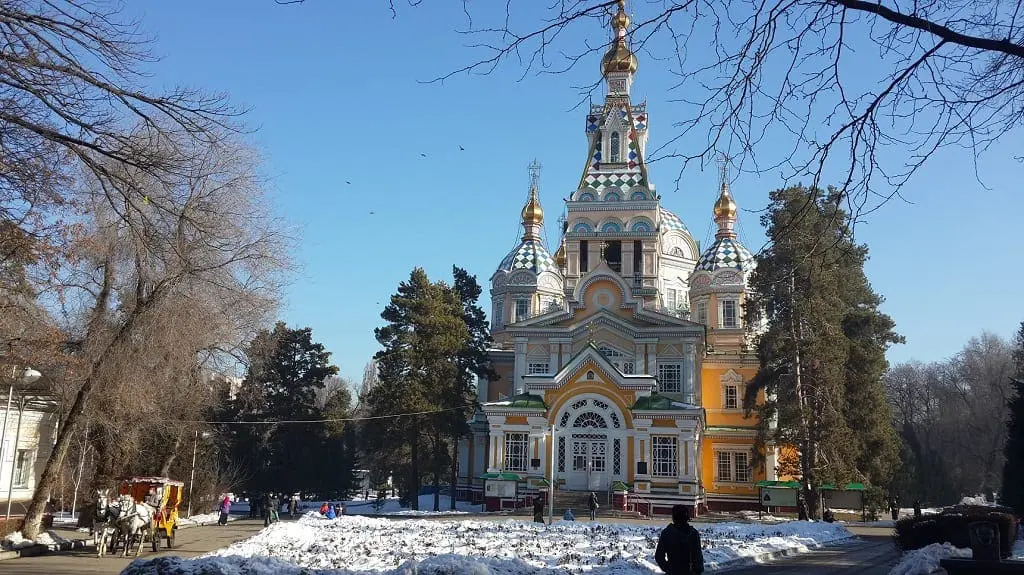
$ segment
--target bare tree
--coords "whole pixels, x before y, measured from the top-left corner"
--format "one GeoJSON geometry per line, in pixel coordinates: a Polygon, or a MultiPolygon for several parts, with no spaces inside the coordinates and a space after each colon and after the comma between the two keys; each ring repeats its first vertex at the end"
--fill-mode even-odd
{"type": "Polygon", "coordinates": [[[190,166],[173,177],[156,177],[145,169],[123,164],[107,169],[114,177],[105,182],[95,178],[75,200],[82,210],[76,222],[79,233],[58,274],[61,307],[67,320],[65,330],[77,340],[81,365],[77,387],[27,514],[24,533],[30,538],[38,532],[45,502],[75,433],[82,424],[91,398],[98,390],[110,389],[113,410],[141,414],[162,413],[170,402],[188,403],[195,378],[187,376],[204,350],[229,349],[246,341],[257,326],[268,320],[276,304],[290,246],[286,228],[269,216],[258,171],[259,159],[244,146],[224,137],[197,144],[194,140],[145,131],[136,137],[147,140],[151,155],[178,156],[168,161],[190,166]],[[125,202],[121,211],[111,208],[107,186],[112,181],[117,183],[120,195],[146,198],[140,202],[125,202]]]}
{"type": "MultiPolygon", "coordinates": [[[[1017,148],[994,145],[1020,129],[1024,114],[1024,16],[1021,1],[979,2],[972,0],[770,0],[765,2],[721,0],[635,0],[630,7],[634,12],[629,41],[642,60],[668,67],[676,75],[674,107],[677,129],[659,149],[648,151],[648,161],[681,159],[680,177],[692,161],[704,167],[720,152],[726,152],[740,170],[784,178],[783,187],[799,180],[817,185],[824,174],[839,181],[848,212],[857,220],[896,195],[912,175],[939,150],[950,145],[964,148],[976,158],[984,151],[1019,155],[1017,148]]],[[[462,73],[490,73],[510,59],[525,73],[560,73],[582,63],[590,67],[610,44],[592,22],[606,20],[617,8],[619,0],[562,0],[551,3],[511,0],[493,21],[472,3],[463,1],[464,33],[480,57],[455,70],[439,71],[438,82],[462,73]],[[582,33],[597,39],[593,42],[574,40],[582,33]]],[[[583,88],[584,101],[601,85],[599,81],[583,88]]]]}

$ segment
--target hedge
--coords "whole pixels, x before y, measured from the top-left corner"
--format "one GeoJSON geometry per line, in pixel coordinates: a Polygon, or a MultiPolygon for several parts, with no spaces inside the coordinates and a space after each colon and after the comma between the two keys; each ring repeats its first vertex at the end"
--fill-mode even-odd
{"type": "Polygon", "coordinates": [[[919,518],[905,518],[897,521],[895,526],[894,541],[898,549],[905,551],[921,548],[933,543],[948,543],[961,548],[971,548],[971,543],[968,525],[976,521],[990,521],[998,526],[1000,533],[1000,552],[1004,558],[1010,556],[1017,536],[1017,517],[1005,508],[998,508],[979,506],[957,506],[944,510],[940,515],[930,515],[919,518]]]}

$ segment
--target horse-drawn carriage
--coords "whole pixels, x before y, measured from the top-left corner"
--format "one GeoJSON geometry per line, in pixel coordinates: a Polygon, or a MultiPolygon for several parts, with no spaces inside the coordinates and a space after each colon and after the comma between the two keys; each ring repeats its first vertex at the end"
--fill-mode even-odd
{"type": "Polygon", "coordinates": [[[183,497],[184,482],[162,477],[132,477],[122,481],[119,494],[130,495],[136,503],[144,503],[153,508],[151,538],[153,551],[158,551],[158,538],[165,538],[167,547],[172,549],[178,521],[178,509],[183,497]]]}

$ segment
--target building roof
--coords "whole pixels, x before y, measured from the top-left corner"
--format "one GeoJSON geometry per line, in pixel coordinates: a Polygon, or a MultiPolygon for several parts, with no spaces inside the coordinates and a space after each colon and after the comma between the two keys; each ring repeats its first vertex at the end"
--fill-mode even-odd
{"type": "Polygon", "coordinates": [[[685,225],[677,215],[668,210],[663,207],[659,206],[659,211],[661,219],[661,226],[663,230],[677,230],[689,233],[685,225]]]}
{"type": "Polygon", "coordinates": [[[523,409],[521,408],[548,409],[541,396],[529,393],[523,393],[493,402],[488,402],[483,405],[487,406],[513,408],[523,409]]]}
{"type": "Polygon", "coordinates": [[[741,244],[735,238],[723,237],[717,239],[701,256],[696,265],[695,270],[712,272],[719,269],[732,268],[744,272],[752,270],[756,264],[753,255],[741,244]]]}
{"type": "Polygon", "coordinates": [[[526,269],[538,274],[544,271],[558,271],[554,259],[545,246],[540,241],[525,239],[502,260],[497,271],[510,272],[522,269],[526,269]]]}
{"type": "Polygon", "coordinates": [[[697,406],[685,403],[653,392],[650,396],[639,397],[631,409],[635,410],[666,411],[683,411],[687,410],[698,409],[697,406]]]}

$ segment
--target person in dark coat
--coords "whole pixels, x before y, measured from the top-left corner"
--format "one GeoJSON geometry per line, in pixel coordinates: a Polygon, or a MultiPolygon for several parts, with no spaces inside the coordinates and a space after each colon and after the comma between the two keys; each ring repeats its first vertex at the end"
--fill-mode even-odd
{"type": "Polygon", "coordinates": [[[804,497],[802,492],[799,492],[797,498],[798,516],[798,520],[803,521],[807,521],[809,518],[809,513],[807,503],[804,497]]]}
{"type": "Polygon", "coordinates": [[[898,521],[899,507],[898,497],[894,497],[890,501],[890,507],[891,517],[893,521],[898,521]]]}
{"type": "Polygon", "coordinates": [[[689,508],[683,505],[675,505],[672,509],[672,523],[665,528],[660,535],[655,554],[655,560],[662,571],[668,575],[698,575],[704,572],[704,562],[699,533],[688,523],[690,515],[689,508]]]}
{"type": "Polygon", "coordinates": [[[534,522],[541,523],[545,523],[544,516],[544,512],[545,504],[544,497],[540,496],[536,496],[533,501],[533,514],[534,522]]]}
{"type": "Polygon", "coordinates": [[[293,495],[289,500],[289,518],[294,518],[297,512],[297,498],[293,495]]]}
{"type": "Polygon", "coordinates": [[[595,492],[591,492],[588,502],[588,507],[591,521],[596,521],[596,513],[599,506],[597,496],[595,492]]]}
{"type": "Polygon", "coordinates": [[[221,502],[219,507],[220,515],[218,521],[218,525],[226,525],[230,512],[231,504],[229,496],[225,496],[221,502]]]}
{"type": "Polygon", "coordinates": [[[913,511],[915,519],[919,519],[922,517],[922,513],[920,503],[918,500],[915,500],[913,506],[913,511]]]}

